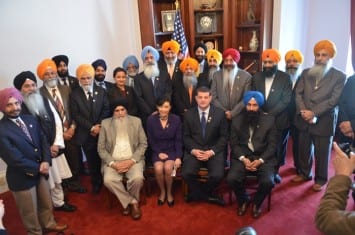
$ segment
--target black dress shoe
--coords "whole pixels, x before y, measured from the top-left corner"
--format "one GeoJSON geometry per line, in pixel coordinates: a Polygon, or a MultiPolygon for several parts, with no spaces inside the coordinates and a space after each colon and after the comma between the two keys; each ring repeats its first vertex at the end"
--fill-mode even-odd
{"type": "Polygon", "coordinates": [[[225,206],[225,201],[223,200],[224,199],[217,196],[209,196],[207,200],[209,203],[215,204],[221,206],[225,206]]]}
{"type": "Polygon", "coordinates": [[[69,212],[73,212],[77,210],[76,206],[66,203],[65,202],[62,206],[58,207],[54,207],[54,210],[59,211],[69,212]]]}
{"type": "Polygon", "coordinates": [[[167,200],[167,203],[168,207],[173,207],[174,205],[174,200],[170,201],[167,200]]]}
{"type": "Polygon", "coordinates": [[[281,183],[282,179],[280,175],[279,174],[275,174],[274,176],[274,180],[276,184],[277,184],[281,183]]]}
{"type": "Polygon", "coordinates": [[[244,202],[241,206],[240,205],[237,212],[238,216],[242,216],[245,215],[246,212],[250,203],[249,199],[248,201],[244,202]]]}
{"type": "Polygon", "coordinates": [[[260,216],[262,212],[260,206],[259,208],[255,205],[253,205],[252,213],[252,217],[255,218],[261,217],[260,216]]]}
{"type": "Polygon", "coordinates": [[[164,204],[165,200],[162,200],[158,198],[157,203],[158,206],[162,206],[164,204]]]}

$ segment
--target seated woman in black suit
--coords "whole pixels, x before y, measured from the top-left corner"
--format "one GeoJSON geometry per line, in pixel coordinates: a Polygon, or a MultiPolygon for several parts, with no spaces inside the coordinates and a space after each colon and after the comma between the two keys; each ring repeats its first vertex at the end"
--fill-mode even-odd
{"type": "Polygon", "coordinates": [[[180,118],[176,115],[170,113],[171,107],[171,103],[169,98],[162,98],[157,101],[157,106],[158,112],[148,117],[147,124],[147,132],[148,142],[152,150],[152,161],[154,165],[155,175],[160,191],[160,195],[158,198],[158,205],[163,205],[166,199],[169,207],[174,206],[174,199],[172,193],[172,184],[173,180],[172,175],[173,170],[175,170],[180,167],[182,154],[182,128],[180,118]]]}
{"type": "Polygon", "coordinates": [[[138,115],[138,111],[137,107],[136,100],[133,88],[125,85],[126,84],[127,74],[126,70],[120,67],[118,67],[114,69],[113,73],[113,77],[115,81],[115,82],[114,86],[110,89],[108,91],[108,97],[110,105],[110,110],[114,110],[114,104],[120,103],[123,102],[127,103],[127,113],[130,115],[136,116],[138,115]]]}

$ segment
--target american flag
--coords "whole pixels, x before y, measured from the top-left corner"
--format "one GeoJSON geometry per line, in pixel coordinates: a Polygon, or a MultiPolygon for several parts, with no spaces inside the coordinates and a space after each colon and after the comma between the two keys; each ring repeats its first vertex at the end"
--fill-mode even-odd
{"type": "Polygon", "coordinates": [[[180,51],[179,58],[182,59],[188,57],[189,57],[189,52],[187,43],[184,31],[184,28],[182,23],[180,14],[180,10],[176,10],[176,14],[174,24],[174,31],[172,37],[173,40],[177,41],[180,45],[180,51]]]}

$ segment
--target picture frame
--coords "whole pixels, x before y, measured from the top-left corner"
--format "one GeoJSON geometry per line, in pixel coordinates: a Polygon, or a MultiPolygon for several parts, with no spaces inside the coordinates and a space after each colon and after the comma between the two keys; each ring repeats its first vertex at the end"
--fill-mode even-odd
{"type": "Polygon", "coordinates": [[[162,31],[165,32],[170,32],[174,31],[174,24],[176,15],[176,11],[174,10],[167,10],[165,11],[161,11],[162,23],[162,31]]]}
{"type": "Polygon", "coordinates": [[[206,40],[202,40],[202,41],[205,45],[207,48],[207,50],[212,49],[218,50],[218,40],[216,39],[204,39],[206,40]]]}
{"type": "Polygon", "coordinates": [[[195,16],[196,23],[195,21],[196,27],[196,32],[200,34],[207,34],[216,33],[217,31],[217,16],[216,12],[209,12],[207,13],[204,12],[200,13],[196,13],[196,18],[195,16]]]}

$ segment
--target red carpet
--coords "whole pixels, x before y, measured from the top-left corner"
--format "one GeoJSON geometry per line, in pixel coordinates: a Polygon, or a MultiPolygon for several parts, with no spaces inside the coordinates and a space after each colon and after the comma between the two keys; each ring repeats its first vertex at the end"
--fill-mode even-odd
{"type": "MultiPolygon", "coordinates": [[[[242,226],[252,226],[261,235],[287,234],[292,235],[320,235],[314,224],[314,215],[320,199],[324,192],[316,193],[311,190],[313,182],[311,181],[299,185],[291,182],[294,172],[292,160],[289,155],[287,164],[281,168],[282,183],[275,187],[272,196],[270,213],[266,211],[267,201],[263,205],[263,215],[258,219],[252,219],[250,209],[245,217],[236,216],[236,204],[234,199],[233,204],[223,208],[205,203],[185,203],[181,191],[180,184],[176,184],[175,207],[169,209],[167,205],[158,208],[156,200],[157,188],[153,187],[153,195],[147,198],[147,204],[142,206],[143,215],[140,221],[134,221],[129,217],[121,216],[120,208],[117,204],[111,209],[109,209],[104,189],[99,195],[70,193],[68,197],[71,203],[78,207],[78,211],[73,213],[55,212],[55,217],[59,222],[68,224],[69,228],[65,234],[85,235],[141,234],[188,234],[233,234],[242,226]]],[[[11,193],[5,193],[0,196],[4,200],[6,207],[4,222],[10,235],[25,235],[25,231],[14,203],[11,193]]],[[[348,209],[354,209],[354,203],[350,196],[348,209]]],[[[87,187],[89,184],[89,177],[83,177],[83,182],[87,187]]],[[[330,164],[329,176],[333,176],[332,164],[330,164]]],[[[227,194],[224,199],[228,199],[227,194]]]]}

